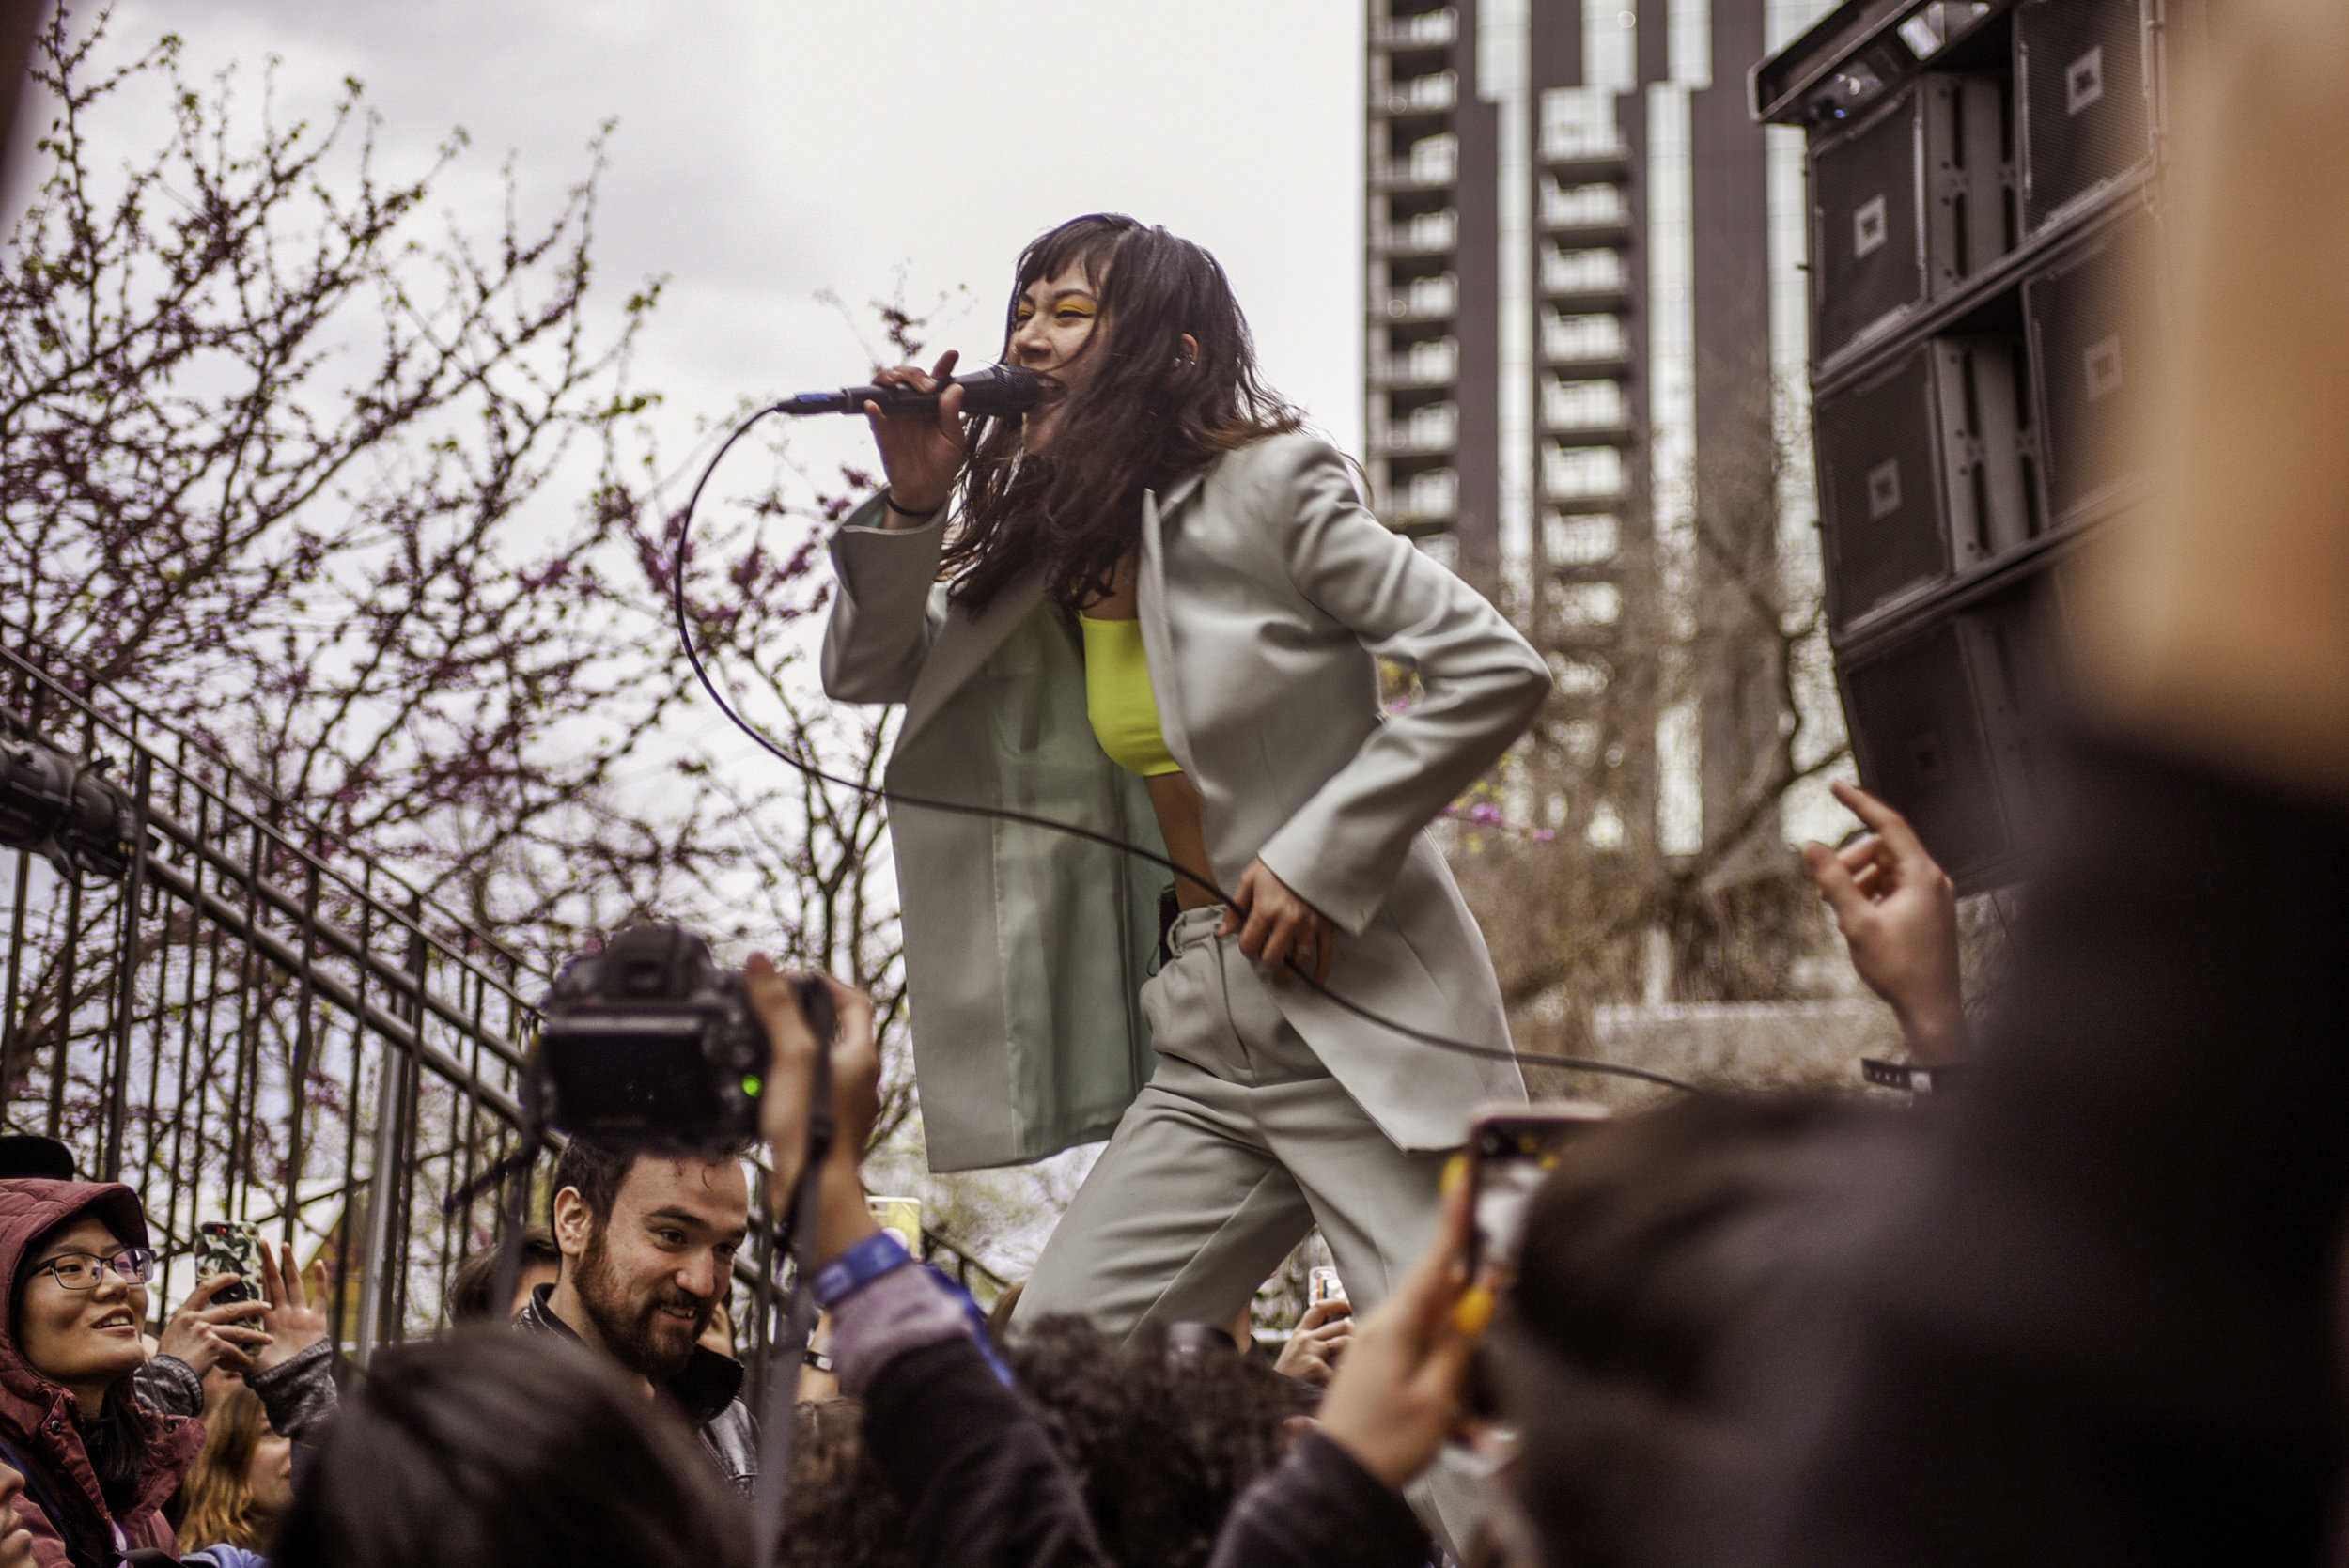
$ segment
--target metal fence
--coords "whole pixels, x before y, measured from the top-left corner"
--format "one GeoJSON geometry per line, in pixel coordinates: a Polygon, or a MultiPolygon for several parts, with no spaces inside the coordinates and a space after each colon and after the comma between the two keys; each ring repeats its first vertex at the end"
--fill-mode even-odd
{"type": "MultiPolygon", "coordinates": [[[[304,1265],[328,1261],[337,1347],[350,1356],[437,1327],[452,1270],[470,1250],[495,1243],[501,1220],[492,1192],[443,1212],[447,1201],[516,1146],[522,1053],[547,978],[367,858],[314,849],[297,810],[185,737],[107,695],[79,697],[24,652],[0,646],[0,726],[89,762],[102,760],[134,803],[144,849],[119,882],[72,879],[33,853],[0,849],[0,921],[7,949],[0,1021],[0,1115],[9,1131],[42,1131],[74,1147],[85,1174],[127,1181],[142,1193],[166,1269],[153,1298],[159,1315],[194,1285],[192,1245],[198,1223],[221,1218],[257,1221],[304,1265]]],[[[738,1266],[738,1321],[754,1355],[779,1327],[770,1309],[771,1234],[758,1226],[738,1266]]],[[[925,1237],[931,1259],[986,1297],[1003,1283],[950,1243],[925,1237]]]]}

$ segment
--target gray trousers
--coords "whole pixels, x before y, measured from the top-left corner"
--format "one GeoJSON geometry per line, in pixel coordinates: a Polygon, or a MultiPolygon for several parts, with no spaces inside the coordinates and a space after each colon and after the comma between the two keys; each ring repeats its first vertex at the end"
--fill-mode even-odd
{"type": "Polygon", "coordinates": [[[1375,1309],[1422,1254],[1435,1234],[1441,1154],[1400,1151],[1330,1075],[1282,1015],[1261,972],[1237,951],[1237,939],[1215,937],[1221,908],[1186,910],[1172,927],[1173,958],[1143,987],[1142,1000],[1158,1058],[1153,1077],[1128,1110],[1046,1246],[1017,1306],[1016,1322],[1056,1313],[1082,1313],[1111,1334],[1182,1320],[1225,1326],[1315,1223],[1320,1225],[1349,1298],[1360,1312],[1375,1309]]]}
{"type": "MultiPolygon", "coordinates": [[[[1390,1295],[1432,1242],[1439,1218],[1438,1182],[1445,1154],[1399,1150],[1331,1076],[1282,1015],[1263,973],[1238,952],[1237,937],[1216,938],[1221,908],[1186,910],[1172,927],[1173,957],[1141,993],[1158,1063],[1048,1242],[1015,1310],[1015,1327],[1052,1314],[1084,1314],[1102,1331],[1124,1336],[1145,1325],[1190,1321],[1226,1326],[1314,1225],[1320,1225],[1355,1311],[1367,1314],[1390,1295]]],[[[1469,1488],[1446,1465],[1413,1492],[1423,1516],[1456,1542],[1467,1529],[1469,1488]]]]}

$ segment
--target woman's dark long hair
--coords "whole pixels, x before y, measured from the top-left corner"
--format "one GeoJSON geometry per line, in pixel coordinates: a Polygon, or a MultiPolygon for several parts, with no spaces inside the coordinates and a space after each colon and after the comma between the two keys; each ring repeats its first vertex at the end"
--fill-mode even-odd
{"type": "Polygon", "coordinates": [[[1069,220],[1034,241],[1020,255],[1004,324],[1006,358],[1024,290],[1081,265],[1099,303],[1097,323],[1081,352],[1091,373],[1083,393],[1055,411],[1049,452],[1023,455],[1019,421],[980,420],[960,482],[960,523],[944,554],[955,599],[975,612],[1010,582],[1040,567],[1054,601],[1072,609],[1108,590],[1117,563],[1139,542],[1141,497],[1256,439],[1298,429],[1303,417],[1261,381],[1250,330],[1221,264],[1202,246],[1121,214],[1096,213],[1069,220]],[[1180,342],[1186,333],[1199,345],[1194,359],[1180,342]]]}

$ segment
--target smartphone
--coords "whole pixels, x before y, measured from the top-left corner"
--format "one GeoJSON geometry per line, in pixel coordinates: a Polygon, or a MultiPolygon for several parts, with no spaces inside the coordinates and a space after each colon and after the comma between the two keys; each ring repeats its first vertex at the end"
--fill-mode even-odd
{"type": "Polygon", "coordinates": [[[879,1228],[894,1235],[917,1261],[923,1257],[922,1204],[918,1198],[906,1197],[868,1196],[868,1209],[879,1228]]]}
{"type": "Polygon", "coordinates": [[[222,1289],[211,1300],[216,1304],[263,1300],[263,1260],[260,1227],[254,1222],[239,1220],[214,1220],[199,1224],[195,1268],[199,1280],[218,1274],[237,1274],[239,1282],[222,1289]]]}
{"type": "Polygon", "coordinates": [[[1346,1291],[1335,1268],[1328,1265],[1316,1265],[1310,1269],[1308,1286],[1308,1307],[1327,1301],[1344,1301],[1347,1299],[1346,1291]]]}
{"type": "Polygon", "coordinates": [[[1468,1266],[1471,1276],[1489,1266],[1513,1266],[1526,1204],[1575,1138],[1610,1116],[1606,1107],[1586,1100],[1495,1105],[1479,1110],[1470,1123],[1469,1141],[1472,1222],[1468,1266]]]}

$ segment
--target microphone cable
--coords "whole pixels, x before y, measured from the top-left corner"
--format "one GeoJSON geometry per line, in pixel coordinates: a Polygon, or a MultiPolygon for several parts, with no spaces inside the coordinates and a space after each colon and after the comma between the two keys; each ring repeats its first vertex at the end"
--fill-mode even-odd
{"type": "MultiPolygon", "coordinates": [[[[1233,899],[1214,882],[1156,852],[1085,827],[1008,808],[914,795],[835,776],[790,753],[742,717],[721,691],[692,643],[684,582],[691,527],[702,492],[733,445],[763,418],[789,411],[787,403],[759,409],[739,424],[711,457],[693,487],[679,520],[673,565],[672,599],[680,646],[700,684],[728,721],[771,755],[810,779],[881,800],[893,808],[904,807],[1030,826],[1087,841],[1159,867],[1210,894],[1221,906],[1236,908],[1233,899]]],[[[1500,1048],[1442,1036],[1384,1017],[1331,990],[1302,969],[1293,955],[1284,961],[1290,973],[1314,991],[1351,1015],[1424,1046],[1466,1056],[1631,1079],[1691,1094],[1709,1093],[1701,1087],[1658,1071],[1631,1064],[1500,1048]]]]}

